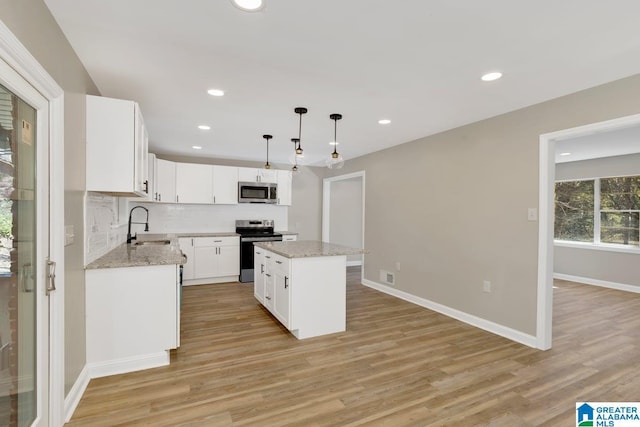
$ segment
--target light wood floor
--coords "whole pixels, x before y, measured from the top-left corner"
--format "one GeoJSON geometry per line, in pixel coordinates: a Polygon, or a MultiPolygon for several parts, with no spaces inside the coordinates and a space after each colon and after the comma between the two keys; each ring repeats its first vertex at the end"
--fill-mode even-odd
{"type": "Polygon", "coordinates": [[[283,329],[253,298],[251,285],[234,283],[186,287],[184,293],[181,348],[173,354],[170,366],[140,372],[92,380],[69,425],[78,426],[152,425],[157,426],[429,426],[575,426],[575,401],[640,401],[640,295],[559,281],[554,292],[554,348],[546,352],[535,350],[359,285],[359,272],[348,274],[347,329],[345,333],[299,341],[283,329]]]}

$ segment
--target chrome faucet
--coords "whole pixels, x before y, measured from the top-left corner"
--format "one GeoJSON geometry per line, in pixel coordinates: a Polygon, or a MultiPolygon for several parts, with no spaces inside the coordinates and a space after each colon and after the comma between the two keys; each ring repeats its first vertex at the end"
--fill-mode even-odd
{"type": "Polygon", "coordinates": [[[127,243],[131,243],[131,241],[136,239],[137,237],[137,232],[135,236],[131,236],[131,225],[134,224],[145,224],[145,228],[144,230],[145,232],[149,231],[149,223],[148,225],[149,214],[148,209],[142,206],[139,205],[134,207],[130,210],[128,222],[127,243]],[[146,222],[132,222],[132,215],[133,211],[138,208],[140,208],[146,211],[146,222]]]}

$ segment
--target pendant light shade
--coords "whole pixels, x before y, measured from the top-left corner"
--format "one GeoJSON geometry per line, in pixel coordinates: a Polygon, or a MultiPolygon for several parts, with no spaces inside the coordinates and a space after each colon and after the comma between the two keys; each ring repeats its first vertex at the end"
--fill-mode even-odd
{"type": "Polygon", "coordinates": [[[294,146],[294,165],[292,168],[293,173],[298,171],[297,158],[298,157],[297,150],[297,144],[299,144],[299,139],[297,138],[292,138],[291,141],[293,142],[294,146]]]}
{"type": "Polygon", "coordinates": [[[338,169],[342,168],[344,164],[344,160],[342,156],[337,151],[337,121],[342,119],[342,115],[337,113],[329,115],[330,119],[334,121],[334,138],[333,142],[334,146],[334,150],[328,157],[326,161],[326,166],[331,169],[338,169]]]}
{"type": "Polygon", "coordinates": [[[265,169],[270,169],[271,167],[270,163],[269,162],[269,140],[273,138],[273,136],[271,135],[263,135],[263,137],[266,141],[266,148],[267,146],[266,153],[266,162],[264,166],[265,169]]]}
{"type": "Polygon", "coordinates": [[[301,146],[301,131],[302,115],[307,113],[308,112],[307,108],[303,107],[297,107],[294,109],[294,113],[299,114],[299,134],[297,140],[297,146],[295,150],[297,155],[301,155],[303,154],[303,150],[301,146]]]}

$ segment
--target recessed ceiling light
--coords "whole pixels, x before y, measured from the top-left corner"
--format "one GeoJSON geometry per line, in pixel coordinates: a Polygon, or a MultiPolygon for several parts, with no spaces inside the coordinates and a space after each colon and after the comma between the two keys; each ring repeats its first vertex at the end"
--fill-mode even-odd
{"type": "Polygon", "coordinates": [[[330,145],[339,145],[339,142],[333,141],[329,142],[330,145]]]}
{"type": "Polygon", "coordinates": [[[382,119],[377,122],[382,125],[386,125],[391,123],[391,120],[387,119],[382,119]]]}
{"type": "Polygon", "coordinates": [[[199,124],[198,129],[203,130],[209,130],[211,129],[210,126],[206,125],[200,125],[199,124]]]}
{"type": "Polygon", "coordinates": [[[559,156],[568,156],[572,154],[573,153],[568,152],[564,152],[559,154],[561,155],[559,156]]]}
{"type": "Polygon", "coordinates": [[[231,0],[232,4],[238,8],[244,11],[251,12],[255,12],[264,9],[264,0],[231,0]]]}
{"type": "Polygon", "coordinates": [[[195,145],[191,147],[196,150],[201,150],[202,148],[201,146],[197,146],[195,145]]]}
{"type": "Polygon", "coordinates": [[[218,97],[224,96],[224,91],[219,89],[210,89],[207,91],[210,95],[218,97]]]}
{"type": "Polygon", "coordinates": [[[481,78],[481,80],[486,81],[493,81],[501,78],[502,77],[502,73],[500,72],[489,72],[491,73],[484,74],[481,78]]]}

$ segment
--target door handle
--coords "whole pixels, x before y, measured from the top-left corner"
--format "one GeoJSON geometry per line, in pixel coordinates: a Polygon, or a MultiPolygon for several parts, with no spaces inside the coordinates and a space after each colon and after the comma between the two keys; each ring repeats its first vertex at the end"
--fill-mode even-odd
{"type": "Polygon", "coordinates": [[[48,281],[46,290],[46,294],[48,295],[52,292],[56,290],[55,280],[56,276],[55,272],[56,268],[56,262],[52,261],[49,259],[47,259],[47,277],[48,281]]]}

